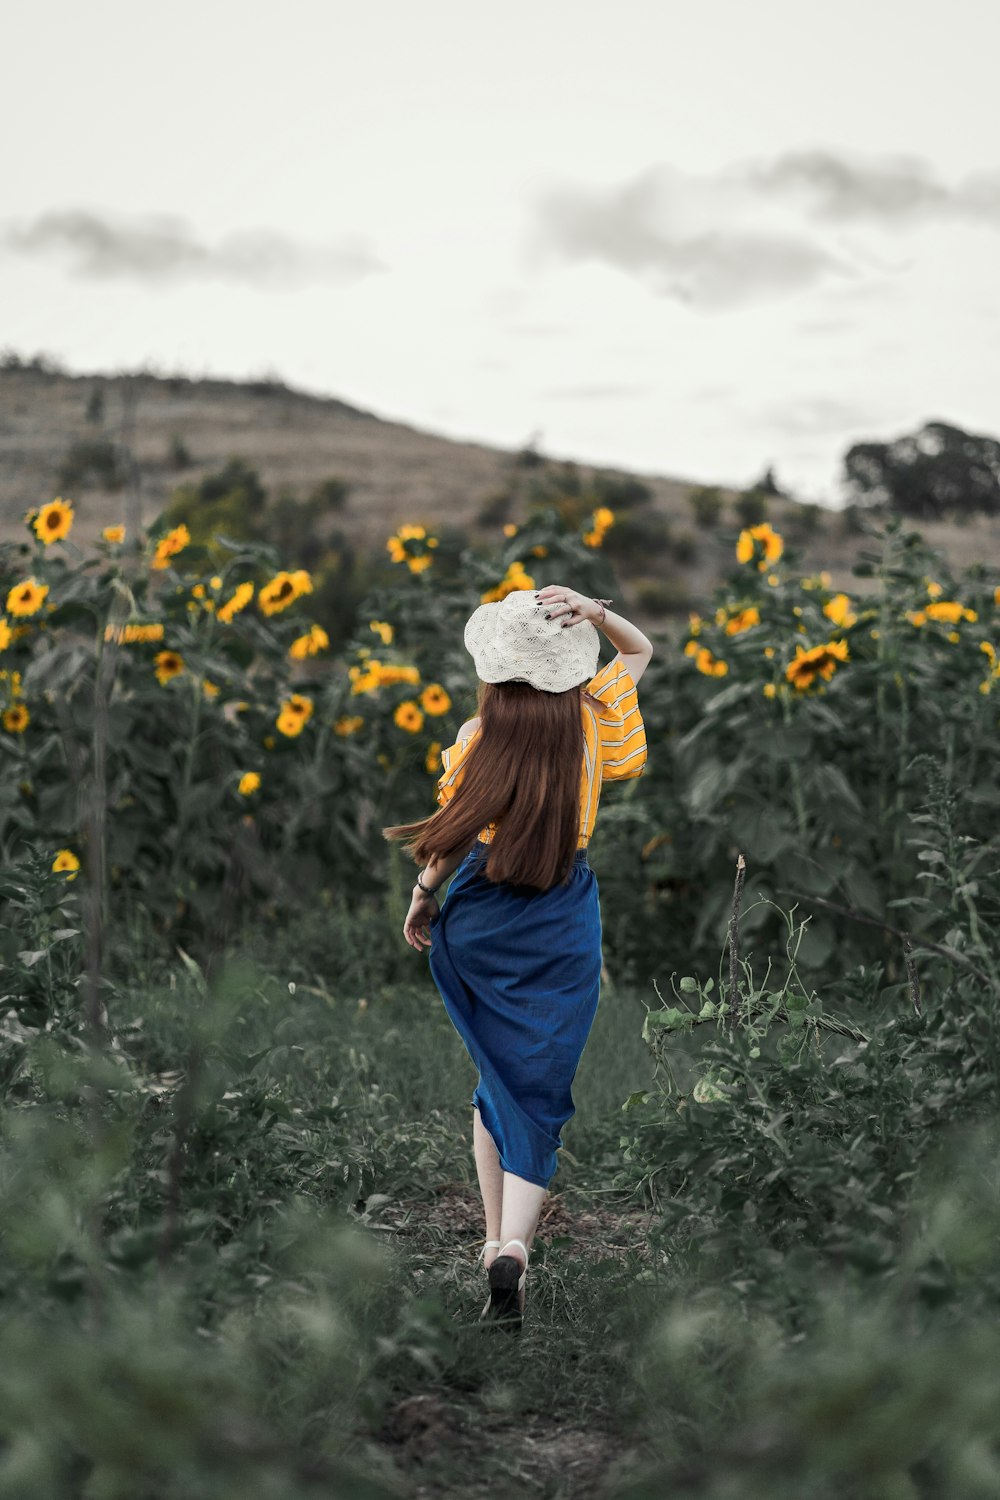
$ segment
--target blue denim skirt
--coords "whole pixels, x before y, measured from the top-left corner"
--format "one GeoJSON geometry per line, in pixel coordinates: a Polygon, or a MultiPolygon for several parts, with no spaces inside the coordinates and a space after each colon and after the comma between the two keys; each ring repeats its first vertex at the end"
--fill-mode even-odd
{"type": "Polygon", "coordinates": [[[578,850],[568,882],[545,891],[486,878],[484,869],[490,846],[478,840],[456,871],[438,915],[430,920],[429,966],[449,1016],[480,1075],[471,1099],[495,1144],[504,1170],[546,1188],[556,1171],[561,1128],[576,1110],[570,1089],[599,1004],[602,957],[602,932],[598,885],[585,848],[578,850]]]}

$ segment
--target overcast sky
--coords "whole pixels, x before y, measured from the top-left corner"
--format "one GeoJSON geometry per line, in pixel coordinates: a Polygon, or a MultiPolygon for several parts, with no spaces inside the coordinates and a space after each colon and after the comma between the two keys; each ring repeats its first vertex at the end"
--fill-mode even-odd
{"type": "Polygon", "coordinates": [[[516,447],[536,433],[543,453],[742,486],[774,463],[779,481],[803,499],[839,505],[841,456],[852,441],[888,439],[933,418],[1000,436],[1000,110],[996,80],[1000,7],[979,0],[803,6],[800,0],[608,0],[509,0],[489,7],[471,0],[338,0],[270,6],[178,0],[168,7],[58,0],[42,8],[20,4],[4,25],[0,218],[0,346],[57,356],[73,371],[135,367],[239,377],[268,373],[429,430],[516,447]]]}

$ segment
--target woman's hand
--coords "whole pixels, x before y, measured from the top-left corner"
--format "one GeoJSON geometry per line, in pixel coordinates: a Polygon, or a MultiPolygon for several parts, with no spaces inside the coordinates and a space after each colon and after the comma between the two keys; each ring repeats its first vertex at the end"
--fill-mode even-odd
{"type": "Polygon", "coordinates": [[[411,903],[404,923],[403,932],[406,941],[419,951],[423,947],[431,947],[431,936],[428,924],[431,918],[439,913],[437,898],[420,891],[419,887],[414,887],[411,903]]]}
{"type": "Polygon", "coordinates": [[[556,618],[561,617],[561,624],[566,627],[578,624],[585,620],[589,620],[595,623],[602,618],[602,607],[594,599],[561,585],[547,585],[536,592],[535,598],[545,606],[547,617],[556,618]]]}

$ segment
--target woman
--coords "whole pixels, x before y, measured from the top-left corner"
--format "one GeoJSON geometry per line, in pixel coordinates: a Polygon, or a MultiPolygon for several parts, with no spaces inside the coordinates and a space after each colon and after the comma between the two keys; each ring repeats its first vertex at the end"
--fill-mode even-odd
{"type": "Polygon", "coordinates": [[[550,585],[536,591],[517,591],[475,610],[463,636],[479,676],[478,715],[461,726],[456,743],[442,752],[444,770],[438,784],[439,812],[419,822],[382,829],[385,837],[407,839],[406,848],[425,867],[417,879],[403,931],[410,946],[430,948],[429,964],[446,1009],[480,1074],[472,1099],[474,1151],[486,1222],[485,1260],[491,1292],[482,1316],[519,1330],[530,1247],[561,1143],[560,1130],[575,1110],[570,1088],[598,1005],[602,961],[599,892],[587,854],[602,784],[640,776],[648,753],[635,688],[654,650],[646,635],[604,605],[564,586],[550,585]],[[599,671],[599,627],[619,652],[599,671]],[[457,870],[440,910],[435,892],[457,870]]]}

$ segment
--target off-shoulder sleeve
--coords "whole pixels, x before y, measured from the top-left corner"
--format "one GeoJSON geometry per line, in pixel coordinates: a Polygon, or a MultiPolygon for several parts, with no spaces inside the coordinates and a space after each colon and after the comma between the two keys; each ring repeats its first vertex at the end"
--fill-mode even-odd
{"type": "Polygon", "coordinates": [[[601,783],[638,777],[646,766],[647,750],[644,723],[639,709],[636,685],[624,661],[617,656],[595,675],[586,686],[586,691],[599,698],[605,706],[603,712],[596,714],[601,752],[601,783]]]}
{"type": "Polygon", "coordinates": [[[473,734],[441,750],[443,771],[437,782],[437,802],[443,806],[453,795],[462,778],[467,750],[475,736],[473,734]]]}

